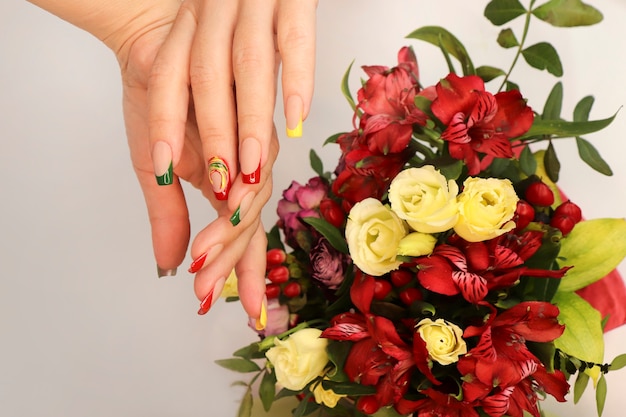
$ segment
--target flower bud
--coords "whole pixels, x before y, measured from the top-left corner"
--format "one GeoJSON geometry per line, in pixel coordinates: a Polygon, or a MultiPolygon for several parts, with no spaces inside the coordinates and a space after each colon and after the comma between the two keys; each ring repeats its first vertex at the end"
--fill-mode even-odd
{"type": "Polygon", "coordinates": [[[568,200],[560,205],[555,209],[554,216],[556,217],[561,216],[565,216],[571,218],[576,224],[582,220],[582,212],[580,207],[568,200]]]}
{"type": "Polygon", "coordinates": [[[267,299],[271,299],[278,298],[281,290],[279,285],[273,283],[271,284],[266,285],[265,296],[266,294],[267,299]]]}
{"type": "Polygon", "coordinates": [[[339,228],[344,225],[345,219],[345,213],[339,204],[333,200],[328,198],[324,198],[320,203],[319,209],[324,220],[325,220],[334,226],[339,228]]]}
{"type": "Polygon", "coordinates": [[[371,415],[375,413],[380,409],[380,405],[378,401],[375,396],[363,396],[358,399],[356,406],[357,410],[366,415],[371,415]]]}
{"type": "Polygon", "coordinates": [[[566,216],[554,216],[550,221],[550,226],[554,227],[560,230],[564,236],[570,233],[576,224],[577,223],[572,217],[566,216]]]}
{"type": "Polygon", "coordinates": [[[534,220],[535,216],[535,211],[533,207],[529,203],[524,200],[519,200],[517,206],[513,220],[515,221],[517,231],[525,228],[528,224],[534,220]]]}
{"type": "Polygon", "coordinates": [[[549,186],[539,180],[529,185],[526,190],[525,197],[526,200],[533,205],[546,207],[552,205],[555,201],[553,193],[549,186]]]}
{"type": "Polygon", "coordinates": [[[376,279],[375,281],[374,292],[374,299],[378,300],[382,300],[390,293],[392,289],[392,285],[388,281],[381,279],[376,279]]]}
{"type": "Polygon", "coordinates": [[[409,306],[414,303],[413,302],[422,300],[423,299],[423,295],[419,289],[415,288],[408,288],[402,291],[401,291],[399,295],[401,300],[405,305],[409,306]]]}
{"type": "Polygon", "coordinates": [[[395,287],[402,287],[406,285],[412,281],[416,280],[416,274],[406,269],[396,269],[398,270],[391,271],[390,275],[391,281],[395,287]]]}
{"type": "Polygon", "coordinates": [[[283,289],[283,293],[286,297],[291,298],[293,298],[299,296],[301,292],[301,287],[299,283],[295,282],[289,282],[283,289]]]}
{"type": "Polygon", "coordinates": [[[289,280],[290,274],[288,267],[282,265],[273,268],[268,271],[267,277],[272,283],[279,284],[285,283],[289,280]]]}
{"type": "Polygon", "coordinates": [[[278,248],[274,248],[267,251],[266,256],[267,267],[269,268],[283,264],[285,261],[287,256],[284,250],[278,248]]]}

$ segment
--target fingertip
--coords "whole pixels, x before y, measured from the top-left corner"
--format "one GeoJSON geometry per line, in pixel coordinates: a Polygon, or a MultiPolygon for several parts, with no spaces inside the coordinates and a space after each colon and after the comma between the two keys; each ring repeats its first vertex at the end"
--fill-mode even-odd
{"type": "Polygon", "coordinates": [[[287,98],[285,105],[286,129],[287,136],[291,138],[300,138],[302,135],[303,111],[303,103],[302,98],[298,95],[292,95],[287,98]]]}

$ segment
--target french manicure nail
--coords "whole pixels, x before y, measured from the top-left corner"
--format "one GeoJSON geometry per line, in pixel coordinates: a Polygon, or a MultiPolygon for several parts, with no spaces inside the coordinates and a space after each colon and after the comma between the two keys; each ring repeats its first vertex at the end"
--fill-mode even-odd
{"type": "Polygon", "coordinates": [[[261,309],[259,317],[256,321],[255,323],[255,327],[257,331],[261,331],[264,330],[267,324],[267,301],[265,297],[264,298],[261,305],[261,309]]]}
{"type": "Polygon", "coordinates": [[[175,276],[177,272],[177,268],[169,269],[164,269],[157,265],[157,273],[159,278],[165,277],[168,276],[175,276]]]}
{"type": "Polygon", "coordinates": [[[227,200],[231,184],[228,166],[222,158],[214,157],[208,161],[208,169],[210,182],[216,199],[222,201],[227,200]]]}
{"type": "Polygon", "coordinates": [[[218,298],[222,291],[225,283],[225,278],[221,278],[216,281],[213,288],[201,302],[198,312],[198,315],[205,315],[210,309],[214,303],[214,301],[218,298]],[[214,297],[215,294],[218,297],[214,297]]]}
{"type": "Polygon", "coordinates": [[[223,244],[217,244],[195,259],[193,261],[188,270],[189,273],[195,273],[199,271],[204,265],[212,262],[217,256],[223,248],[223,244]]]}
{"type": "Polygon", "coordinates": [[[157,183],[160,185],[169,185],[173,183],[173,173],[172,150],[168,143],[160,141],[154,144],[152,151],[152,155],[154,171],[157,183]]]}
{"type": "Polygon", "coordinates": [[[302,121],[303,107],[302,100],[298,95],[293,95],[288,98],[285,106],[286,124],[286,132],[288,137],[293,138],[298,138],[302,136],[302,121]]]}
{"type": "Polygon", "coordinates": [[[245,216],[249,210],[255,195],[255,192],[250,192],[244,196],[240,203],[239,207],[235,211],[231,217],[230,221],[233,226],[237,226],[245,216]]]}
{"type": "Polygon", "coordinates": [[[240,165],[243,182],[247,184],[256,184],[260,182],[260,172],[261,150],[260,142],[254,138],[247,138],[242,142],[240,150],[240,165]]]}

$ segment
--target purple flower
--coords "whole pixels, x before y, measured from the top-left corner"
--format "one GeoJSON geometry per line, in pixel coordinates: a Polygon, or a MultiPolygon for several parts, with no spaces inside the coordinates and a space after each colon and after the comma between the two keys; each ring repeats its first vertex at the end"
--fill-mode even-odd
{"type": "Polygon", "coordinates": [[[283,198],[278,202],[277,209],[277,213],[279,217],[279,223],[285,234],[286,243],[294,249],[303,246],[299,243],[303,240],[298,234],[306,233],[308,229],[301,219],[307,217],[320,217],[318,209],[321,201],[328,194],[328,186],[322,178],[315,177],[310,179],[305,186],[295,181],[283,192],[283,198]]]}
{"type": "Polygon", "coordinates": [[[256,331],[256,322],[254,319],[250,319],[248,325],[259,334],[263,338],[278,335],[288,330],[290,326],[290,313],[287,305],[281,304],[277,298],[267,300],[267,323],[265,329],[261,331],[256,331]]]}
{"type": "Polygon", "coordinates": [[[309,255],[312,269],[312,278],[317,281],[323,286],[329,289],[336,289],[340,286],[344,279],[346,267],[348,263],[348,257],[344,254],[338,251],[324,238],[320,238],[317,243],[312,249],[309,255]]]}

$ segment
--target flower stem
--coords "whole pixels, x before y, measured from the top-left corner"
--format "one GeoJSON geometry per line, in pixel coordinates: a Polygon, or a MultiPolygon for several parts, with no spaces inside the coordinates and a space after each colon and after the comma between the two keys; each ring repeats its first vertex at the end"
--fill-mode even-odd
{"type": "Polygon", "coordinates": [[[521,56],[526,39],[529,29],[529,27],[532,15],[532,9],[534,4],[536,0],[531,0],[528,8],[526,12],[526,16],[524,26],[522,37],[518,46],[517,52],[512,62],[510,67],[503,80],[501,85],[498,90],[499,92],[503,89],[507,82],[520,56],[521,56]]]}

